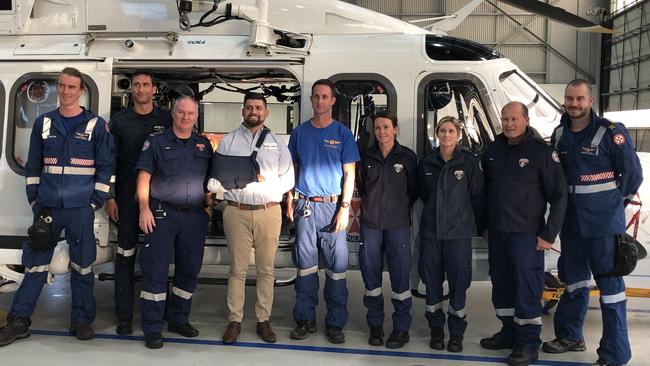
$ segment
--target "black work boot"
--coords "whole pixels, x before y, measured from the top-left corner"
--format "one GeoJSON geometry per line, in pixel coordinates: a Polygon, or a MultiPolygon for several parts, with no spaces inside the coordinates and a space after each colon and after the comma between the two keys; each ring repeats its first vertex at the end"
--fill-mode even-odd
{"type": "Polygon", "coordinates": [[[397,349],[402,348],[405,344],[409,342],[409,335],[408,331],[400,330],[393,330],[393,331],[386,342],[386,347],[392,349],[397,349]]]}
{"type": "Polygon", "coordinates": [[[18,339],[28,338],[31,334],[29,328],[29,320],[25,318],[15,317],[8,319],[8,323],[4,328],[0,329],[0,347],[6,346],[18,339]]]}
{"type": "Polygon", "coordinates": [[[505,334],[502,330],[490,337],[481,339],[480,342],[481,347],[492,350],[508,349],[512,349],[514,346],[514,338],[505,334]]]}
{"type": "Polygon", "coordinates": [[[342,333],[342,328],[334,326],[326,326],[326,329],[325,334],[327,339],[330,343],[337,344],[341,344],[345,342],[345,336],[343,332],[342,333]]]}
{"type": "Polygon", "coordinates": [[[128,335],[133,333],[132,326],[132,322],[129,320],[123,320],[119,321],[116,327],[116,334],[121,335],[128,335]]]}
{"type": "Polygon", "coordinates": [[[145,334],[145,346],[150,349],[158,349],[163,347],[163,338],[161,333],[152,333],[148,334],[145,334]]]}
{"type": "Polygon", "coordinates": [[[92,325],[88,324],[76,323],[77,324],[72,324],[70,328],[70,332],[73,333],[78,340],[90,340],[96,337],[92,325]]]}
{"type": "Polygon", "coordinates": [[[508,356],[507,361],[508,365],[513,366],[527,366],[532,363],[538,359],[538,355],[537,351],[532,351],[521,345],[515,345],[512,353],[508,356]]]}
{"type": "Polygon", "coordinates": [[[431,336],[430,340],[429,347],[436,350],[444,350],[445,346],[444,341],[444,337],[445,337],[443,328],[439,327],[435,327],[431,330],[430,334],[431,336]]]}
{"type": "Polygon", "coordinates": [[[199,335],[199,333],[198,329],[194,328],[190,323],[186,323],[186,324],[179,325],[169,324],[168,327],[168,331],[180,334],[185,337],[191,338],[199,335]]]}
{"type": "Polygon", "coordinates": [[[307,321],[297,321],[296,327],[292,330],[290,334],[290,338],[296,340],[301,340],[307,338],[310,333],[315,333],[317,329],[315,320],[309,320],[307,321]]]}
{"type": "Polygon", "coordinates": [[[382,346],[384,343],[384,333],[382,327],[378,326],[371,326],[370,329],[370,335],[368,341],[369,345],[376,346],[382,346]]]}
{"type": "Polygon", "coordinates": [[[447,345],[447,351],[456,353],[461,352],[462,352],[463,348],[463,337],[461,336],[451,336],[449,341],[447,345]]]}

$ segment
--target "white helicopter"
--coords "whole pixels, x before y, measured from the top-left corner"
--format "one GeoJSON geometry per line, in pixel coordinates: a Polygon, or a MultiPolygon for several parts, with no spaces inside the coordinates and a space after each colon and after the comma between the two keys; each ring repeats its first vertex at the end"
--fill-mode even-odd
{"type": "MultiPolygon", "coordinates": [[[[0,167],[0,293],[14,291],[22,280],[21,249],[33,217],[26,202],[23,173],[34,118],[58,106],[55,88],[57,72],[67,66],[76,67],[86,75],[84,104],[106,120],[130,103],[129,74],[137,69],[150,69],[159,80],[156,104],[166,107],[179,94],[190,94],[201,100],[198,128],[217,144],[220,137],[240,124],[241,91],[254,90],[269,96],[270,116],[266,124],[277,134],[288,139],[292,129],[311,115],[308,89],[315,80],[329,77],[336,85],[338,95],[333,117],[349,125],[363,150],[374,138],[370,117],[376,109],[386,108],[397,113],[401,122],[400,142],[422,155],[434,148],[436,124],[441,117],[452,114],[464,122],[462,144],[478,152],[500,132],[499,110],[510,100],[519,100],[530,106],[531,123],[543,136],[549,136],[559,121],[562,107],[511,62],[490,48],[467,40],[446,36],[443,31],[460,22],[481,1],[472,1],[455,16],[439,20],[430,31],[341,1],[327,0],[191,0],[0,0],[0,111],[2,151],[0,167]]],[[[115,254],[116,230],[101,209],[95,219],[98,264],[111,262],[115,254]]],[[[219,214],[214,217],[206,242],[204,265],[221,265],[230,262],[219,214]]],[[[289,225],[284,225],[275,264],[279,268],[294,268],[291,259],[292,232],[289,225]]],[[[357,268],[359,199],[354,201],[349,233],[349,268],[357,268]]],[[[58,274],[68,271],[67,263],[52,264],[52,271],[58,274]]]]}

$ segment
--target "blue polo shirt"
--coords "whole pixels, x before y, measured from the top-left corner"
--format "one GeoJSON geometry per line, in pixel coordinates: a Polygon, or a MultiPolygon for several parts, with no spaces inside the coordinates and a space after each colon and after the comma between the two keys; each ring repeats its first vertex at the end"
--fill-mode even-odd
{"type": "Polygon", "coordinates": [[[340,195],[342,190],[343,171],[341,167],[345,164],[360,161],[359,152],[352,133],[347,127],[335,120],[325,128],[315,128],[310,120],[293,129],[288,146],[295,164],[299,165],[299,172],[296,183],[295,190],[309,197],[331,195],[340,195]]]}
{"type": "Polygon", "coordinates": [[[151,136],[145,141],[138,161],[136,165],[136,170],[145,170],[152,175],[150,183],[150,197],[176,205],[202,207],[205,201],[206,186],[213,154],[212,148],[208,139],[194,132],[189,139],[178,139],[171,128],[164,132],[151,136]]]}

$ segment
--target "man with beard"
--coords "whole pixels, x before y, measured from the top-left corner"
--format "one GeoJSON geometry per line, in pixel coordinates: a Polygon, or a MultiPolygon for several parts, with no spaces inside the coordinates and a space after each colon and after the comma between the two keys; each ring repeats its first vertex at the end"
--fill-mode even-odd
{"type": "Polygon", "coordinates": [[[266,99],[261,94],[247,93],[244,98],[244,106],[242,110],[243,122],[239,128],[226,135],[218,146],[217,154],[232,156],[249,156],[257,150],[256,160],[260,168],[257,182],[248,183],[243,189],[233,189],[226,191],[217,179],[211,178],[208,183],[208,189],[219,196],[223,195],[228,204],[223,213],[224,225],[231,261],[228,284],[227,301],[229,312],[229,324],[222,338],[224,343],[229,344],[235,343],[241,331],[245,294],[245,283],[251,250],[255,252],[257,302],[255,308],[257,323],[256,331],[262,340],[269,343],[276,343],[276,336],[269,323],[273,300],[274,274],[274,265],[282,221],[281,202],[284,193],[294,187],[294,171],[290,152],[284,143],[263,125],[269,114],[266,99]]]}
{"type": "Polygon", "coordinates": [[[624,201],[636,193],[642,181],[642,169],[626,128],[621,123],[614,123],[596,115],[592,109],[593,97],[591,93],[591,84],[585,80],[578,79],[569,83],[565,89],[564,106],[566,111],[552,137],[552,142],[560,154],[563,169],[568,183],[569,197],[566,214],[561,233],[562,253],[558,266],[560,277],[567,286],[561,298],[554,319],[556,339],[543,344],[543,350],[548,353],[563,353],[569,351],[584,351],[586,347],[582,330],[589,301],[589,286],[592,272],[599,289],[603,331],[597,352],[599,357],[594,365],[619,365],[627,363],[632,358],[627,330],[625,285],[621,276],[608,275],[614,267],[617,236],[626,232],[624,201]]]}
{"type": "Polygon", "coordinates": [[[134,105],[114,115],[110,122],[110,129],[115,141],[116,155],[115,190],[110,195],[106,202],[106,211],[111,219],[118,224],[118,244],[114,267],[115,280],[114,287],[114,295],[115,309],[118,322],[115,332],[120,335],[132,334],[132,325],[134,294],[134,267],[137,241],[139,232],[138,225],[139,210],[136,195],[136,187],[137,173],[135,166],[146,138],[149,134],[162,132],[171,125],[171,116],[168,111],[164,111],[154,106],[153,97],[157,90],[154,77],[150,72],[142,70],[134,72],[131,76],[131,89],[134,105]]]}

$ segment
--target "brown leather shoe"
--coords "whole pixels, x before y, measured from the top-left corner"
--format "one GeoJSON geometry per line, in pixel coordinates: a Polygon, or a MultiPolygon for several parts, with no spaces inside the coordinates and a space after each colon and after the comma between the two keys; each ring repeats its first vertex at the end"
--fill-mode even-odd
{"type": "Polygon", "coordinates": [[[262,340],[268,343],[275,343],[277,339],[275,334],[272,329],[269,322],[267,321],[263,321],[265,322],[258,322],[256,326],[256,330],[258,335],[259,335],[262,340]]]}
{"type": "Polygon", "coordinates": [[[227,328],[222,337],[222,340],[224,344],[231,344],[236,342],[239,335],[241,331],[241,323],[239,322],[233,321],[229,323],[227,328]]]}

